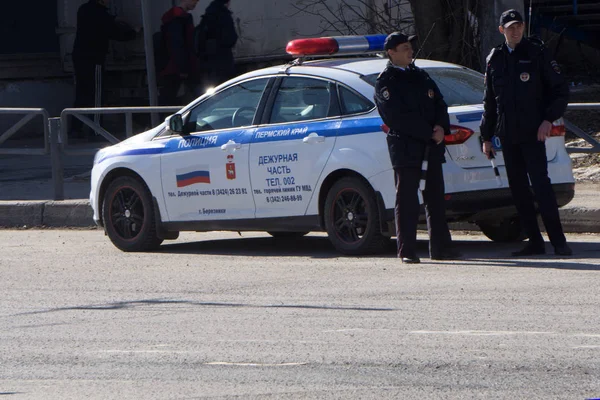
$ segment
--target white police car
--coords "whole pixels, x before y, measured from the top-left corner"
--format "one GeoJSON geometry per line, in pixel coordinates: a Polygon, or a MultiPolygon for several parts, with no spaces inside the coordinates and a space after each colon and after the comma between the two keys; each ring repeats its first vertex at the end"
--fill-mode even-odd
{"type": "MultiPolygon", "coordinates": [[[[376,57],[335,58],[306,61],[303,56],[371,52],[383,49],[384,34],[362,37],[303,39],[289,42],[287,52],[301,57],[291,64],[254,71],[231,80],[186,106],[162,125],[98,152],[94,160],[90,198],[95,220],[119,249],[126,251],[145,251],[155,249],[164,239],[175,239],[180,231],[266,231],[276,237],[297,237],[312,231],[326,231],[335,248],[346,254],[361,254],[380,250],[389,237],[394,235],[393,212],[395,196],[394,179],[381,120],[373,101],[374,82],[388,60],[376,57]]],[[[417,65],[426,70],[437,83],[449,107],[453,135],[446,136],[447,152],[444,168],[448,220],[475,222],[491,240],[504,241],[521,239],[522,235],[508,188],[501,153],[497,156],[502,180],[499,184],[488,161],[481,151],[478,129],[482,113],[483,75],[466,68],[442,62],[418,60],[417,65]]],[[[547,143],[549,173],[560,205],[566,205],[574,196],[574,181],[570,161],[564,146],[564,126],[557,125],[547,143]]]]}

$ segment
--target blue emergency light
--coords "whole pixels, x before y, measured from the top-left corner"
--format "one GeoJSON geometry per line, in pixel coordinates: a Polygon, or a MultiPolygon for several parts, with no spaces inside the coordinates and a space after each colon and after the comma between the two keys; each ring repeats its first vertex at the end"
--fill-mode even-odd
{"type": "Polygon", "coordinates": [[[286,45],[286,52],[291,55],[296,56],[337,55],[348,54],[355,54],[379,52],[384,50],[384,43],[387,35],[366,35],[364,36],[344,36],[316,38],[299,39],[291,41],[286,45]]]}

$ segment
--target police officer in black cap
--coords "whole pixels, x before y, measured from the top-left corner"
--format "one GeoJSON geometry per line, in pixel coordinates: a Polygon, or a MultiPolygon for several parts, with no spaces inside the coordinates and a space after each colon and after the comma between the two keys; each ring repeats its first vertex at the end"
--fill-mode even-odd
{"type": "Polygon", "coordinates": [[[539,255],[545,253],[544,241],[538,225],[533,197],[530,188],[530,181],[545,226],[556,255],[567,256],[572,255],[572,251],[567,244],[560,220],[556,198],[548,176],[545,140],[549,137],[553,122],[562,116],[568,104],[568,87],[556,62],[539,39],[522,37],[525,29],[522,15],[512,8],[501,14],[499,30],[505,37],[505,43],[493,49],[487,59],[484,100],[484,112],[480,129],[483,140],[483,152],[490,158],[495,152],[490,141],[495,134],[500,138],[510,188],[522,224],[529,241],[523,249],[514,252],[513,256],[539,255]]]}
{"type": "Polygon", "coordinates": [[[423,192],[428,231],[430,236],[429,249],[431,259],[444,260],[456,259],[462,255],[452,247],[452,241],[445,215],[445,192],[442,169],[445,148],[444,137],[449,131],[449,117],[446,104],[436,84],[425,71],[420,69],[413,64],[413,43],[416,38],[396,31],[386,38],[384,48],[390,61],[378,78],[375,87],[375,101],[383,121],[389,128],[387,140],[391,161],[395,172],[396,186],[395,220],[396,224],[398,257],[405,263],[419,263],[420,260],[416,253],[416,235],[420,208],[418,195],[422,164],[425,157],[428,162],[425,190],[423,192]]]}

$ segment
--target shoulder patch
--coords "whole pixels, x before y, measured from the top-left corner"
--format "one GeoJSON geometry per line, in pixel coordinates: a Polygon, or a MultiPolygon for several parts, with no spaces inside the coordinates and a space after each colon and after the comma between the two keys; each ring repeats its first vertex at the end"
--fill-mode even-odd
{"type": "Polygon", "coordinates": [[[550,64],[555,73],[560,74],[561,74],[561,70],[558,64],[555,60],[552,60],[550,64]]]}
{"type": "Polygon", "coordinates": [[[383,87],[381,90],[381,94],[382,96],[385,100],[389,100],[391,96],[388,88],[387,87],[383,87]]]}

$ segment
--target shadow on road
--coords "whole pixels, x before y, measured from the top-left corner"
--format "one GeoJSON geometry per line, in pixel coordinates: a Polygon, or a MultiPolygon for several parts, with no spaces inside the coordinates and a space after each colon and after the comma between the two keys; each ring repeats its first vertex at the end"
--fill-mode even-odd
{"type": "MultiPolygon", "coordinates": [[[[184,243],[164,244],[159,251],[163,253],[184,254],[199,254],[260,257],[308,257],[320,259],[326,259],[347,257],[336,251],[328,239],[323,236],[310,236],[294,239],[279,239],[268,237],[256,237],[229,239],[208,240],[184,243]]],[[[571,262],[570,259],[587,259],[600,260],[600,244],[588,242],[569,242],[575,254],[573,257],[560,258],[554,255],[551,244],[546,244],[547,255],[518,258],[511,257],[511,252],[520,249],[525,243],[497,243],[489,241],[463,240],[456,240],[455,245],[464,255],[464,265],[483,264],[493,266],[522,267],[585,270],[600,270],[600,263],[571,262]]],[[[396,258],[396,240],[390,240],[383,252],[363,257],[367,258],[396,258]]],[[[428,240],[419,240],[417,244],[417,252],[424,262],[428,262],[428,240]]]]}

